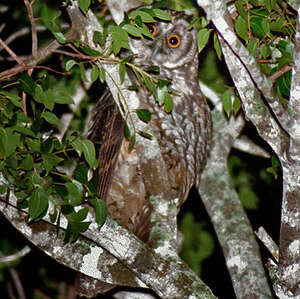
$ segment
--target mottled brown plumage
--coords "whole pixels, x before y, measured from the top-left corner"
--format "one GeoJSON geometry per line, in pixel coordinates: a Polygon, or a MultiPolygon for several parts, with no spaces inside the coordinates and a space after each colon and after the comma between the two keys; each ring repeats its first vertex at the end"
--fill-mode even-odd
{"type": "MultiPolygon", "coordinates": [[[[179,200],[178,209],[186,198],[191,187],[198,181],[208,153],[210,134],[210,115],[208,106],[200,91],[198,83],[198,61],[196,35],[195,30],[189,26],[189,22],[184,14],[172,11],[168,11],[172,17],[172,22],[158,22],[149,26],[154,35],[153,39],[131,39],[130,44],[135,57],[132,62],[140,66],[158,65],[160,69],[159,77],[171,80],[171,87],[179,95],[173,96],[174,106],[172,113],[168,113],[156,103],[154,97],[140,87],[138,94],[142,108],[146,108],[152,113],[151,124],[160,146],[161,153],[169,171],[169,180],[172,187],[177,193],[179,200]]],[[[149,233],[149,216],[151,212],[149,201],[149,194],[147,194],[139,164],[139,158],[135,149],[128,153],[128,143],[123,134],[124,124],[119,111],[111,96],[106,94],[99,101],[95,108],[94,117],[90,138],[94,143],[99,143],[98,151],[99,167],[99,182],[98,189],[100,198],[106,200],[108,208],[108,214],[113,218],[146,241],[149,233]]]]}
{"type": "MultiPolygon", "coordinates": [[[[177,95],[173,97],[174,107],[172,113],[167,113],[146,90],[140,87],[138,94],[141,104],[141,108],[146,108],[152,113],[151,126],[158,141],[163,159],[168,170],[168,178],[175,196],[179,198],[177,211],[188,195],[190,189],[199,179],[209,151],[210,129],[211,129],[209,108],[199,89],[198,80],[198,57],[196,35],[195,30],[189,26],[189,21],[184,14],[172,11],[168,11],[172,18],[172,22],[159,22],[148,25],[154,36],[153,40],[145,38],[130,40],[131,48],[135,56],[132,62],[140,66],[156,65],[160,67],[160,78],[171,80],[171,88],[176,91],[177,95]],[[180,40],[179,44],[175,43],[180,40]]],[[[146,242],[149,236],[150,226],[151,207],[149,201],[150,194],[147,190],[136,149],[128,152],[128,142],[124,137],[124,121],[110,93],[107,90],[97,103],[93,112],[93,120],[89,137],[96,145],[99,163],[98,175],[99,179],[98,184],[99,197],[107,201],[108,214],[122,225],[129,229],[146,242]]],[[[91,279],[81,274],[76,282],[79,293],[89,296],[105,292],[115,286],[95,280],[93,290],[85,290],[85,285],[90,285],[91,279]]],[[[130,77],[138,84],[133,74],[129,73],[130,77]]],[[[152,171],[150,166],[148,171],[152,171]]]]}

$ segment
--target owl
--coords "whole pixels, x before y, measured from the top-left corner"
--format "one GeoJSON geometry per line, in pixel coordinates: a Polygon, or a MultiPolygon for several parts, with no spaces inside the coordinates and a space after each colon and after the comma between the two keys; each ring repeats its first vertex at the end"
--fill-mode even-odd
{"type": "MultiPolygon", "coordinates": [[[[147,109],[151,112],[151,126],[159,145],[162,156],[168,170],[169,181],[179,200],[177,208],[178,212],[180,207],[187,197],[191,187],[198,182],[208,154],[211,131],[210,110],[199,88],[198,79],[198,58],[196,32],[190,25],[189,17],[179,12],[168,10],[172,18],[171,22],[158,21],[147,25],[153,38],[131,38],[130,45],[134,57],[131,62],[141,67],[145,67],[153,65],[160,66],[159,78],[169,80],[171,89],[175,91],[173,98],[173,110],[169,113],[157,104],[155,98],[146,90],[140,87],[138,94],[141,104],[140,108],[147,109]]],[[[98,175],[98,194],[100,198],[105,200],[107,204],[108,215],[134,233],[143,241],[147,242],[150,230],[151,207],[145,185],[137,151],[135,149],[128,151],[128,141],[124,136],[124,129],[125,123],[108,89],[100,99],[94,108],[92,124],[90,130],[89,139],[95,143],[99,162],[98,175]]],[[[98,283],[96,288],[102,289],[102,292],[109,290],[112,285],[98,283]]],[[[135,83],[139,83],[129,69],[129,75],[135,83]]],[[[125,56],[130,54],[124,52],[125,56]]]]}
{"type": "MultiPolygon", "coordinates": [[[[171,187],[178,192],[178,210],[187,197],[191,187],[198,181],[208,155],[211,125],[209,108],[199,88],[198,79],[198,58],[196,32],[194,28],[189,25],[189,17],[182,13],[169,10],[172,19],[171,23],[162,21],[148,24],[149,31],[153,35],[153,39],[147,38],[132,38],[129,43],[134,56],[132,63],[142,67],[153,65],[160,66],[159,78],[170,80],[170,88],[175,91],[173,111],[169,113],[157,104],[154,97],[140,87],[138,94],[142,108],[148,109],[151,113],[151,126],[158,141],[163,158],[167,166],[171,187]]],[[[124,121],[109,92],[106,92],[98,102],[94,110],[93,122],[90,133],[90,138],[97,146],[99,165],[98,173],[99,177],[98,189],[99,197],[106,200],[109,215],[138,236],[146,242],[149,234],[149,220],[151,212],[151,207],[149,203],[149,196],[146,192],[139,164],[139,160],[136,150],[128,151],[128,141],[124,137],[124,121]]],[[[133,75],[128,74],[135,80],[133,75]]]]}

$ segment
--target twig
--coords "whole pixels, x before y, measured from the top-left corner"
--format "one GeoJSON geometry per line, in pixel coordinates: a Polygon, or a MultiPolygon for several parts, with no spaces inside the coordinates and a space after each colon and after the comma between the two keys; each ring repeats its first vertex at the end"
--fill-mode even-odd
{"type": "Polygon", "coordinates": [[[269,251],[275,259],[278,264],[279,260],[279,248],[263,227],[259,227],[258,231],[254,231],[256,235],[269,251]]]}
{"type": "Polygon", "coordinates": [[[32,9],[32,6],[34,2],[34,0],[30,1],[32,2],[30,4],[28,0],[24,0],[24,2],[28,12],[28,16],[31,24],[32,38],[32,54],[34,58],[35,56],[36,58],[38,49],[37,44],[37,31],[35,22],[32,9]]]}
{"type": "Polygon", "coordinates": [[[0,259],[0,263],[7,263],[15,261],[20,258],[28,254],[31,250],[28,246],[26,246],[18,252],[12,255],[6,256],[2,256],[2,253],[0,259]]]}
{"type": "Polygon", "coordinates": [[[80,53],[81,52],[74,53],[62,50],[56,50],[52,52],[60,54],[62,54],[67,56],[80,58],[83,59],[95,59],[95,57],[94,56],[90,56],[80,53]]]}
{"type": "MultiPolygon", "coordinates": [[[[5,40],[5,44],[8,45],[16,39],[20,37],[29,33],[30,32],[30,28],[26,27],[15,32],[11,35],[5,40]]],[[[36,27],[37,31],[44,31],[47,29],[46,27],[41,25],[37,25],[36,27]]],[[[61,24],[60,28],[69,28],[69,25],[67,24],[61,24]]],[[[3,49],[2,45],[1,47],[0,45],[0,51],[4,50],[3,49]]],[[[0,33],[1,31],[1,26],[6,25],[4,24],[0,26],[0,33]]],[[[28,58],[27,56],[26,59],[28,58]]],[[[20,55],[19,57],[21,57],[20,55]]]]}
{"type": "Polygon", "coordinates": [[[4,41],[0,38],[0,43],[3,47],[14,59],[19,65],[24,65],[24,63],[14,52],[14,51],[9,48],[10,47],[6,45],[4,41]]]}
{"type": "Polygon", "coordinates": [[[291,70],[292,68],[292,66],[286,65],[284,66],[279,70],[269,77],[274,83],[280,76],[281,76],[285,73],[291,70]]]}
{"type": "Polygon", "coordinates": [[[13,292],[13,288],[11,282],[9,281],[6,283],[8,295],[10,299],[17,299],[14,294],[13,292]]]}
{"type": "Polygon", "coordinates": [[[0,27],[0,34],[6,25],[4,22],[0,27]]]}
{"type": "MultiPolygon", "coordinates": [[[[18,275],[17,271],[14,269],[9,269],[9,272],[11,276],[17,291],[20,299],[26,299],[26,298],[23,287],[18,275]]],[[[3,255],[0,251],[0,262],[10,262],[15,261],[21,257],[22,257],[29,253],[32,250],[27,246],[24,247],[24,248],[17,253],[13,255],[7,256],[3,256],[3,255]]],[[[11,298],[16,298],[14,297],[12,289],[11,284],[9,284],[8,287],[8,292],[11,298]]]]}
{"type": "Polygon", "coordinates": [[[69,47],[75,52],[80,55],[83,55],[77,50],[79,49],[77,49],[70,43],[68,43],[67,46],[69,47]]]}
{"type": "Polygon", "coordinates": [[[18,294],[18,298],[22,299],[26,299],[25,292],[18,274],[16,270],[14,269],[10,269],[10,274],[11,276],[15,286],[18,294]]]}

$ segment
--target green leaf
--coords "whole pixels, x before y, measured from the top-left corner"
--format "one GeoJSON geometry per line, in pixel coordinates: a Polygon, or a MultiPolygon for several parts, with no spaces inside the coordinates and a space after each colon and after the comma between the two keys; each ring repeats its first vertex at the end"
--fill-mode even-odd
{"type": "Polygon", "coordinates": [[[203,29],[202,29],[198,32],[197,36],[198,52],[200,53],[202,50],[206,45],[208,41],[210,33],[210,30],[209,30],[205,28],[203,29]]]}
{"type": "Polygon", "coordinates": [[[56,116],[56,115],[50,112],[46,111],[42,113],[41,117],[45,119],[47,122],[56,126],[59,126],[60,125],[60,121],[56,116]]]}
{"type": "Polygon", "coordinates": [[[90,222],[69,222],[66,230],[64,242],[66,243],[70,243],[76,241],[80,233],[86,231],[88,228],[90,224],[90,222]]]}
{"type": "Polygon", "coordinates": [[[32,193],[29,200],[29,206],[28,204],[29,212],[29,220],[31,221],[37,218],[46,212],[48,208],[48,196],[44,190],[40,187],[37,187],[32,193]]]}
{"type": "Polygon", "coordinates": [[[257,41],[253,39],[252,41],[251,39],[247,45],[247,48],[251,55],[255,58],[256,58],[257,52],[257,41]]]}
{"type": "MultiPolygon", "coordinates": [[[[82,203],[83,188],[82,185],[78,182],[74,180],[71,182],[66,183],[66,187],[68,191],[68,203],[72,206],[76,206],[82,203]]],[[[80,219],[79,221],[81,221],[80,219]]]]}
{"type": "Polygon", "coordinates": [[[100,228],[105,222],[107,215],[107,206],[105,201],[97,198],[92,198],[88,200],[90,201],[90,202],[93,206],[96,212],[96,221],[99,227],[100,228]]]}
{"type": "Polygon", "coordinates": [[[250,22],[250,26],[253,33],[253,35],[257,36],[259,38],[263,38],[265,35],[265,33],[262,22],[262,18],[260,17],[251,17],[250,22]]]}
{"type": "Polygon", "coordinates": [[[62,32],[52,32],[58,42],[62,44],[66,43],[67,41],[65,37],[62,32]]]}
{"type": "Polygon", "coordinates": [[[151,112],[150,114],[149,110],[145,109],[136,109],[136,113],[139,119],[146,123],[148,123],[151,119],[151,112]]]}
{"type": "Polygon", "coordinates": [[[160,9],[154,8],[153,11],[156,18],[166,21],[171,21],[172,19],[172,17],[165,11],[160,9]]]}
{"type": "Polygon", "coordinates": [[[120,83],[122,84],[124,82],[125,76],[125,63],[121,62],[119,65],[119,69],[120,83]]]}
{"type": "Polygon", "coordinates": [[[130,139],[131,134],[130,131],[129,127],[128,126],[126,122],[125,124],[124,131],[124,135],[126,139],[130,139]]]}
{"type": "Polygon", "coordinates": [[[65,65],[65,67],[66,71],[70,71],[73,66],[77,64],[77,62],[75,60],[71,59],[67,61],[65,65]]]}
{"type": "Polygon", "coordinates": [[[74,102],[72,96],[70,95],[68,90],[64,87],[59,87],[59,86],[57,87],[52,89],[48,89],[46,92],[46,93],[48,96],[48,100],[52,97],[55,103],[62,104],[74,104],[74,102]]]}
{"type": "Polygon", "coordinates": [[[95,31],[93,38],[93,43],[94,41],[95,45],[100,45],[102,49],[104,49],[106,41],[107,35],[105,31],[103,32],[95,31]]]}
{"type": "Polygon", "coordinates": [[[0,140],[0,156],[7,157],[8,157],[12,154],[15,153],[17,147],[20,146],[21,140],[19,134],[17,134],[13,133],[8,130],[3,130],[3,132],[0,132],[1,133],[0,140]]]}
{"type": "Polygon", "coordinates": [[[154,84],[150,78],[150,77],[143,73],[142,72],[142,77],[147,88],[152,94],[156,94],[156,89],[154,84]]]}
{"type": "Polygon", "coordinates": [[[63,159],[54,154],[50,153],[45,153],[47,154],[42,154],[42,158],[43,160],[42,164],[46,171],[46,176],[51,171],[53,167],[59,164],[63,159]]]}
{"type": "Polygon", "coordinates": [[[130,11],[129,18],[134,19],[138,16],[140,16],[143,22],[146,23],[154,23],[155,21],[152,16],[148,13],[144,11],[140,10],[135,10],[131,12],[130,11]]]}
{"type": "Polygon", "coordinates": [[[17,124],[17,125],[13,127],[13,130],[22,134],[23,135],[29,136],[34,138],[35,136],[36,138],[36,134],[33,131],[28,128],[23,127],[21,124],[17,124]]]}
{"type": "Polygon", "coordinates": [[[240,15],[236,20],[235,25],[235,29],[239,37],[248,42],[248,25],[244,18],[243,19],[240,15]]]}
{"type": "Polygon", "coordinates": [[[83,47],[81,48],[82,50],[86,55],[98,57],[98,56],[102,56],[103,54],[100,52],[89,47],[83,47]]]}
{"type": "Polygon", "coordinates": [[[28,94],[32,96],[34,96],[35,92],[35,89],[36,85],[34,81],[27,73],[23,73],[19,79],[20,85],[23,91],[24,91],[28,94]]]}
{"type": "Polygon", "coordinates": [[[214,33],[214,38],[213,36],[214,42],[214,46],[218,59],[221,60],[222,53],[221,48],[217,34],[218,33],[214,33]]]}
{"type": "Polygon", "coordinates": [[[9,99],[16,107],[24,109],[23,108],[23,102],[21,98],[17,95],[12,93],[13,92],[9,92],[2,90],[0,90],[0,95],[2,95],[9,99]]]}
{"type": "Polygon", "coordinates": [[[99,75],[99,69],[97,65],[93,64],[92,66],[91,77],[91,81],[92,83],[96,81],[98,79],[99,75]]]}
{"type": "Polygon", "coordinates": [[[40,146],[41,153],[46,154],[46,153],[50,153],[52,152],[54,147],[53,140],[52,138],[48,138],[48,139],[41,143],[41,148],[40,146]]]}
{"type": "Polygon", "coordinates": [[[160,69],[159,66],[153,65],[149,66],[145,69],[146,72],[151,73],[159,74],[160,73],[160,69]]]}
{"type": "Polygon", "coordinates": [[[132,134],[130,137],[130,139],[128,149],[130,151],[133,149],[135,144],[136,138],[135,134],[132,134]]]}
{"type": "Polygon", "coordinates": [[[83,164],[79,164],[75,170],[74,173],[74,179],[75,179],[81,183],[86,185],[87,183],[88,185],[88,168],[83,164]]]}
{"type": "Polygon", "coordinates": [[[245,2],[243,1],[245,0],[237,0],[239,1],[235,1],[235,5],[238,12],[241,16],[243,19],[247,20],[248,16],[248,14],[244,7],[245,2]]]}
{"type": "Polygon", "coordinates": [[[167,113],[170,113],[172,111],[173,107],[173,100],[170,94],[166,91],[165,90],[164,97],[164,108],[167,113]]]}
{"type": "Polygon", "coordinates": [[[241,201],[244,207],[247,209],[253,210],[257,208],[259,200],[257,196],[252,189],[251,186],[246,185],[242,185],[239,189],[239,198],[241,201]]]}
{"type": "Polygon", "coordinates": [[[110,31],[112,35],[113,45],[113,51],[116,56],[122,48],[124,48],[130,50],[129,42],[128,37],[128,33],[123,29],[117,26],[112,26],[114,27],[110,28],[110,31]]]}
{"type": "Polygon", "coordinates": [[[98,162],[96,158],[95,148],[93,143],[89,140],[81,140],[82,148],[82,150],[84,154],[85,159],[91,168],[95,168],[98,166],[98,162]]]}
{"type": "Polygon", "coordinates": [[[122,28],[127,31],[127,32],[133,36],[137,37],[141,37],[142,36],[142,32],[141,28],[138,27],[130,24],[125,24],[122,28]]]}
{"type": "Polygon", "coordinates": [[[223,93],[222,98],[223,108],[228,118],[230,117],[232,109],[232,102],[231,97],[232,91],[229,89],[228,89],[223,93]]]}
{"type": "Polygon", "coordinates": [[[74,218],[75,221],[81,222],[85,219],[86,219],[88,213],[88,209],[89,208],[85,207],[81,209],[77,212],[75,217],[74,218]]]}
{"type": "Polygon", "coordinates": [[[42,87],[42,86],[37,84],[35,90],[34,98],[38,103],[42,103],[47,109],[52,110],[54,106],[54,98],[52,93],[50,92],[52,91],[45,92],[42,87]]]}
{"type": "Polygon", "coordinates": [[[71,144],[74,149],[77,153],[79,157],[80,157],[83,151],[83,148],[82,143],[80,139],[76,139],[72,141],[71,144]]]}
{"type": "Polygon", "coordinates": [[[262,47],[261,45],[261,55],[263,59],[265,59],[272,54],[271,53],[271,52],[267,44],[266,43],[263,43],[262,47]]]}
{"type": "Polygon", "coordinates": [[[270,174],[274,174],[273,175],[276,180],[278,177],[278,170],[280,166],[280,162],[278,160],[275,155],[272,155],[271,161],[272,163],[272,167],[267,168],[267,172],[272,173],[270,174]]]}
{"type": "MultiPolygon", "coordinates": [[[[147,26],[143,23],[141,25],[141,31],[143,35],[151,39],[153,39],[153,36],[150,32],[147,26]]],[[[136,21],[137,23],[137,18],[136,21]]]]}
{"type": "Polygon", "coordinates": [[[91,3],[91,0],[80,0],[78,1],[80,9],[85,13],[87,12],[89,7],[91,3]]]}
{"type": "Polygon", "coordinates": [[[86,71],[83,63],[80,63],[78,64],[80,69],[80,73],[82,81],[87,82],[88,82],[88,80],[86,76],[86,71]]]}
{"type": "Polygon", "coordinates": [[[262,18],[261,21],[261,26],[266,36],[269,36],[270,34],[270,26],[268,21],[267,18],[262,18]]]}
{"type": "Polygon", "coordinates": [[[0,194],[5,194],[7,191],[7,187],[2,185],[0,185],[0,194]]]}
{"type": "Polygon", "coordinates": [[[27,155],[21,162],[19,166],[20,169],[26,170],[28,171],[33,169],[34,162],[33,157],[32,155],[27,155]]]}
{"type": "Polygon", "coordinates": [[[99,76],[101,83],[104,83],[105,81],[106,73],[105,69],[101,66],[99,69],[99,76]]]}
{"type": "Polygon", "coordinates": [[[238,115],[237,114],[239,111],[241,107],[241,103],[239,98],[236,96],[235,96],[233,104],[233,107],[234,115],[238,115]]]}

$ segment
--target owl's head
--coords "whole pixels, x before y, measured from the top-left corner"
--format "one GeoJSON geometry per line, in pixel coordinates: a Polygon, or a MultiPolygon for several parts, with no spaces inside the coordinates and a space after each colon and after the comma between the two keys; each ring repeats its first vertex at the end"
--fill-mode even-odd
{"type": "Polygon", "coordinates": [[[137,56],[134,60],[135,63],[141,65],[152,64],[169,69],[177,68],[189,63],[193,62],[197,54],[197,50],[196,31],[190,25],[189,18],[182,13],[169,10],[168,11],[172,18],[172,22],[159,21],[155,23],[148,24],[149,31],[153,35],[153,39],[148,38],[136,39],[130,39],[130,45],[133,52],[137,56]]]}

